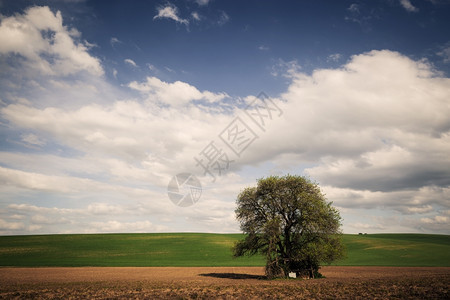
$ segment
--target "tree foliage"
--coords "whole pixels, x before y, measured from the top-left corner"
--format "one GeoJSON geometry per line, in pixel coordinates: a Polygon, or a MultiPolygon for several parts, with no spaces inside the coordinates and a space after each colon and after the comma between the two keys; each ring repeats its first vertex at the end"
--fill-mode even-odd
{"type": "Polygon", "coordinates": [[[269,278],[278,277],[287,277],[289,272],[295,272],[299,275],[305,275],[311,277],[317,277],[320,264],[329,263],[343,256],[343,245],[341,241],[341,218],[338,211],[328,202],[317,184],[304,177],[288,175],[283,177],[273,176],[259,180],[256,187],[250,187],[243,190],[237,198],[236,216],[240,224],[241,229],[246,235],[245,239],[236,243],[233,249],[235,257],[260,253],[266,257],[266,274],[269,278]]]}

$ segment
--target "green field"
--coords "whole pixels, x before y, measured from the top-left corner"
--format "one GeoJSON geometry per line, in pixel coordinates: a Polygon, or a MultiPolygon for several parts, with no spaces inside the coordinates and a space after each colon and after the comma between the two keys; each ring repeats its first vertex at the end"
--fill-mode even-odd
{"type": "MultiPolygon", "coordinates": [[[[156,234],[115,234],[59,235],[7,236],[0,236],[0,266],[34,267],[51,266],[264,266],[264,259],[260,256],[232,259],[230,250],[235,241],[243,238],[242,234],[169,233],[156,234]]],[[[347,250],[347,258],[334,264],[344,266],[450,266],[450,235],[400,234],[370,234],[368,235],[344,235],[343,240],[347,250]]]]}
{"type": "Polygon", "coordinates": [[[450,266],[450,235],[410,234],[369,234],[367,235],[344,235],[343,240],[347,250],[347,258],[335,264],[337,265],[350,266],[450,266]]]}

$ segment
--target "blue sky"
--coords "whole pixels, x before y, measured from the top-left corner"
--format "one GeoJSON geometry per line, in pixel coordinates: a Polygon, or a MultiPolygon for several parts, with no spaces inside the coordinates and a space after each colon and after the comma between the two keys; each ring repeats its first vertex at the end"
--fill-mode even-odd
{"type": "Polygon", "coordinates": [[[450,24],[450,1],[429,0],[329,1],[108,1],[0,1],[0,234],[22,234],[88,232],[153,232],[180,231],[239,232],[239,227],[234,218],[235,199],[241,189],[255,184],[258,178],[270,175],[297,174],[306,175],[318,182],[327,196],[342,211],[344,232],[420,232],[449,234],[450,222],[450,24]],[[167,195],[167,184],[178,173],[191,173],[201,181],[202,195],[194,205],[182,207],[173,204],[167,195]],[[207,154],[214,150],[217,158],[205,169],[207,154]],[[232,133],[245,132],[234,141],[232,133]]]}

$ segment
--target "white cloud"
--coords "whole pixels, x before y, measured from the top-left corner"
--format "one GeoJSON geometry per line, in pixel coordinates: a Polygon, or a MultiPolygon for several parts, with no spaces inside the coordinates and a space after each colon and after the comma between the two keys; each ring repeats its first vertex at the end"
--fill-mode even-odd
{"type": "MultiPolygon", "coordinates": [[[[4,220],[0,218],[0,232],[3,234],[12,234],[20,232],[57,233],[81,233],[104,232],[154,232],[169,231],[168,227],[164,225],[156,225],[145,219],[152,212],[158,211],[155,207],[151,206],[147,208],[134,204],[127,207],[123,206],[104,203],[92,203],[87,207],[78,209],[74,209],[38,206],[26,204],[12,204],[7,207],[5,211],[12,212],[20,212],[22,222],[12,222],[4,220]],[[110,220],[114,215],[121,219],[125,216],[131,216],[133,219],[140,218],[143,220],[137,221],[126,221],[110,220]]],[[[162,212],[161,209],[158,213],[163,213],[168,214],[168,211],[162,212]]]]}
{"type": "Polygon", "coordinates": [[[37,205],[23,204],[12,204],[8,205],[9,210],[10,209],[21,212],[30,212],[44,214],[68,214],[73,213],[78,211],[73,209],[62,208],[52,207],[52,208],[36,206],[37,205]]]}
{"type": "Polygon", "coordinates": [[[224,93],[220,93],[218,94],[207,91],[200,92],[197,88],[184,82],[178,81],[171,83],[164,82],[155,77],[147,77],[146,82],[140,83],[133,81],[128,86],[133,89],[141,92],[147,95],[154,100],[158,100],[165,104],[176,106],[184,105],[194,100],[199,100],[203,99],[211,103],[220,101],[228,96],[224,93]]]}
{"type": "Polygon", "coordinates": [[[419,225],[415,225],[420,229],[424,229],[433,232],[441,232],[447,234],[448,234],[448,229],[450,226],[450,218],[447,216],[438,215],[433,217],[421,218],[420,221],[419,225]]]}
{"type": "Polygon", "coordinates": [[[153,71],[157,71],[157,69],[154,65],[150,64],[147,64],[147,65],[149,69],[149,70],[153,71]]]}
{"type": "MultiPolygon", "coordinates": [[[[87,147],[94,146],[105,149],[116,146],[117,152],[132,156],[139,155],[139,150],[135,148],[138,142],[126,132],[125,126],[133,126],[133,120],[126,117],[120,117],[127,113],[117,111],[112,113],[105,111],[100,107],[96,105],[86,106],[72,113],[56,108],[48,108],[41,110],[29,107],[18,105],[11,105],[1,110],[4,117],[22,127],[31,128],[35,126],[41,130],[49,132],[55,136],[64,140],[68,145],[73,146],[80,144],[77,148],[85,146],[87,147]],[[116,133],[122,132],[121,137],[116,133]],[[60,128],[54,126],[59,123],[60,128]]],[[[124,108],[131,106],[125,105],[124,108]]]]}
{"type": "Polygon", "coordinates": [[[52,223],[53,220],[51,220],[48,218],[42,215],[35,215],[30,219],[34,222],[33,223],[43,224],[47,224],[52,223]]]}
{"type": "Polygon", "coordinates": [[[423,206],[413,207],[407,207],[406,210],[408,213],[415,214],[422,214],[430,212],[434,209],[433,208],[431,205],[421,205],[423,206]]]}
{"type": "Polygon", "coordinates": [[[160,232],[169,230],[166,226],[156,225],[153,224],[149,221],[127,222],[121,222],[114,220],[115,221],[101,222],[91,222],[91,228],[86,231],[89,232],[108,232],[117,233],[126,232],[124,233],[131,232],[160,232]]]}
{"type": "Polygon", "coordinates": [[[175,6],[169,3],[169,4],[163,7],[161,7],[157,8],[158,14],[153,17],[154,21],[155,19],[159,19],[166,18],[171,19],[179,23],[183,24],[187,26],[190,22],[186,19],[183,19],[179,17],[178,13],[178,8],[175,6]]]}
{"type": "MultiPolygon", "coordinates": [[[[395,52],[385,51],[373,51],[368,53],[355,56],[343,68],[317,70],[311,75],[293,72],[292,75],[294,79],[287,92],[280,97],[287,103],[281,108],[286,112],[283,119],[278,126],[288,126],[292,128],[303,128],[292,136],[280,135],[280,145],[287,144],[282,142],[287,140],[292,147],[289,151],[301,152],[311,158],[356,157],[361,160],[360,155],[394,146],[410,150],[422,157],[421,149],[432,148],[440,153],[445,153],[448,148],[448,132],[450,125],[448,114],[447,97],[450,91],[448,87],[449,79],[438,77],[426,63],[413,61],[395,52]]],[[[275,126],[273,130],[283,131],[275,126]]],[[[441,160],[440,156],[436,154],[436,159],[441,160]]]]}
{"type": "Polygon", "coordinates": [[[421,222],[427,224],[448,224],[450,223],[450,219],[446,216],[436,216],[433,218],[421,218],[421,222]]]}
{"type": "Polygon", "coordinates": [[[195,0],[196,3],[201,6],[208,5],[208,3],[211,1],[209,0],[195,0]]]}
{"type": "Polygon", "coordinates": [[[343,18],[347,21],[355,22],[360,25],[363,31],[370,32],[372,29],[371,21],[378,18],[378,14],[377,10],[369,7],[362,2],[358,3],[360,4],[355,3],[351,4],[347,9],[348,14],[343,18]]]}
{"type": "Polygon", "coordinates": [[[167,67],[164,67],[168,72],[175,73],[175,70],[172,69],[166,66],[167,67]]]}
{"type": "Polygon", "coordinates": [[[438,55],[442,57],[444,61],[444,63],[450,63],[450,42],[449,42],[445,44],[445,46],[441,49],[443,50],[438,51],[437,54],[438,55]]]}
{"type": "Polygon", "coordinates": [[[21,135],[22,141],[31,145],[42,146],[46,144],[47,143],[36,135],[31,133],[29,134],[23,134],[21,135]]]}
{"type": "Polygon", "coordinates": [[[330,61],[335,62],[339,61],[341,58],[341,54],[337,53],[333,54],[332,54],[328,56],[327,61],[330,62],[330,61]]]}
{"type": "Polygon", "coordinates": [[[350,58],[348,63],[337,69],[315,70],[310,76],[294,70],[290,74],[293,80],[287,92],[281,95],[280,107],[284,116],[271,122],[266,131],[245,153],[240,162],[244,164],[256,164],[267,161],[285,166],[290,164],[293,170],[303,169],[306,164],[305,172],[323,186],[329,199],[339,206],[349,208],[384,208],[404,214],[422,214],[434,212],[437,207],[448,207],[450,202],[450,159],[448,155],[450,151],[450,108],[448,104],[450,97],[450,79],[444,78],[425,62],[412,60],[398,53],[389,51],[373,51],[350,58]]]}
{"type": "MultiPolygon", "coordinates": [[[[313,177],[338,187],[349,187],[355,189],[361,188],[376,191],[388,191],[409,188],[420,188],[432,184],[440,186],[446,186],[450,185],[449,173],[450,167],[450,159],[446,159],[440,156],[425,156],[422,151],[414,153],[414,149],[406,150],[397,146],[388,146],[373,152],[367,152],[359,156],[359,158],[335,159],[329,161],[325,161],[319,166],[308,169],[308,173],[313,177]]],[[[439,151],[443,154],[450,140],[450,138],[436,140],[436,146],[435,151],[439,151]]]]}
{"type": "MultiPolygon", "coordinates": [[[[232,171],[212,182],[195,163],[193,158],[230,123],[240,111],[226,103],[227,94],[202,90],[183,81],[166,82],[156,77],[149,77],[129,83],[128,87],[140,93],[121,93],[94,72],[91,77],[63,78],[44,76],[16,84],[18,88],[0,107],[0,121],[19,133],[11,133],[11,139],[31,145],[53,147],[52,153],[8,151],[0,152],[0,190],[7,200],[0,211],[2,233],[81,232],[143,232],[176,230],[236,232],[238,227],[234,217],[234,200],[240,189],[255,183],[255,178],[275,173],[282,174],[289,170],[296,174],[304,170],[320,183],[329,198],[342,209],[346,228],[362,228],[373,231],[397,229],[448,232],[448,215],[450,199],[449,173],[450,131],[449,111],[450,81],[438,73],[425,61],[416,61],[392,51],[373,51],[352,57],[349,62],[336,69],[320,69],[304,75],[296,61],[277,61],[273,75],[288,77],[291,81],[287,90],[276,100],[283,112],[281,117],[268,120],[265,132],[258,129],[258,139],[236,161],[232,171]],[[173,175],[186,170],[199,173],[204,187],[202,199],[193,207],[182,209],[172,204],[167,196],[167,183],[173,175]],[[376,219],[365,217],[376,209],[396,216],[376,219]],[[23,95],[24,89],[34,96],[23,95]],[[351,214],[359,212],[360,219],[351,214]]],[[[45,10],[47,20],[18,15],[10,18],[31,28],[52,27],[54,31],[65,32],[74,41],[79,34],[64,27],[61,16],[45,10]]],[[[42,61],[49,52],[49,37],[42,38],[40,31],[31,50],[15,45],[29,61],[42,61]]],[[[179,18],[178,13],[163,15],[157,18],[179,18]]],[[[255,97],[242,97],[243,102],[248,103],[255,97]]],[[[0,50],[11,46],[0,44],[0,50]]],[[[3,55],[14,50],[4,50],[3,55]]]]}
{"type": "MultiPolygon", "coordinates": [[[[171,168],[180,168],[193,162],[193,156],[201,150],[221,129],[210,124],[226,124],[231,117],[208,113],[208,108],[201,109],[193,105],[182,109],[159,108],[150,103],[146,105],[133,101],[120,101],[108,106],[88,105],[76,110],[66,110],[54,108],[38,109],[20,105],[9,105],[1,110],[2,116],[17,127],[30,128],[43,132],[57,143],[88,155],[87,156],[69,160],[52,156],[36,157],[24,155],[12,155],[5,153],[0,154],[0,160],[6,163],[12,163],[19,168],[24,163],[36,173],[46,172],[44,168],[35,168],[36,162],[49,163],[55,162],[55,166],[66,166],[66,171],[72,171],[76,174],[87,174],[91,176],[109,174],[121,180],[128,179],[137,179],[143,182],[152,182],[162,180],[168,180],[167,173],[177,172],[171,168]],[[96,165],[97,170],[91,167],[96,165]]],[[[194,90],[196,95],[213,99],[216,95],[194,90]]],[[[167,101],[179,101],[173,87],[170,92],[175,93],[174,98],[167,101]]],[[[64,173],[64,168],[53,168],[53,172],[64,173]]],[[[28,178],[34,175],[18,175],[13,178],[28,178]]],[[[41,178],[46,182],[52,178],[41,178]]]]}
{"type": "Polygon", "coordinates": [[[200,21],[201,19],[200,14],[199,16],[198,12],[195,12],[195,11],[191,13],[192,18],[197,21],[200,21]]]}
{"type": "Polygon", "coordinates": [[[39,225],[39,227],[35,227],[35,228],[31,230],[37,230],[43,227],[41,226],[43,225],[50,225],[59,224],[70,223],[70,222],[67,218],[63,218],[54,216],[51,217],[40,214],[35,214],[37,215],[32,215],[30,219],[31,223],[33,223],[32,227],[33,226],[39,225]]]}
{"type": "Polygon", "coordinates": [[[119,44],[123,43],[118,39],[119,38],[113,37],[110,39],[110,43],[112,47],[113,47],[118,44],[119,44]]]}
{"type": "MultiPolygon", "coordinates": [[[[223,198],[225,194],[230,198],[230,192],[214,191],[217,197],[209,198],[207,189],[204,194],[204,203],[191,210],[181,210],[170,202],[167,196],[167,184],[171,176],[181,171],[195,169],[194,156],[229,123],[233,109],[227,104],[222,105],[221,101],[228,96],[224,93],[202,91],[187,83],[179,81],[168,83],[151,76],[142,82],[134,82],[134,88],[141,92],[141,98],[135,99],[107,83],[105,79],[96,75],[60,77],[47,74],[32,74],[21,82],[14,83],[17,87],[7,94],[8,101],[3,102],[0,111],[1,122],[20,133],[12,134],[10,142],[21,147],[25,144],[37,146],[46,145],[50,152],[13,150],[0,152],[0,191],[9,201],[0,209],[0,216],[7,224],[1,234],[12,234],[9,223],[19,223],[12,216],[24,216],[16,233],[42,233],[85,232],[92,227],[92,220],[97,221],[95,231],[112,230],[134,231],[183,230],[192,226],[193,230],[201,231],[206,227],[216,231],[237,231],[231,200],[223,198]],[[34,97],[24,96],[24,91],[34,97]]],[[[24,73],[23,69],[10,70],[19,76],[24,73]]],[[[75,35],[75,30],[70,30],[71,35],[75,35]]]]}
{"type": "Polygon", "coordinates": [[[259,50],[264,51],[268,51],[270,48],[266,46],[262,45],[261,44],[258,48],[259,50]]]}
{"type": "Polygon", "coordinates": [[[299,65],[297,60],[285,61],[282,59],[278,59],[273,65],[271,71],[271,75],[275,77],[280,76],[291,78],[295,75],[299,73],[301,69],[301,66],[299,65]]]}
{"type": "Polygon", "coordinates": [[[8,231],[13,230],[19,230],[24,229],[25,225],[21,222],[8,222],[2,219],[0,219],[0,232],[8,231]]]}
{"type": "Polygon", "coordinates": [[[16,214],[12,214],[14,215],[10,215],[9,218],[9,219],[20,220],[24,219],[24,216],[22,215],[16,214]]]}
{"type": "Polygon", "coordinates": [[[55,14],[47,7],[31,7],[25,11],[24,15],[18,15],[2,18],[0,28],[0,54],[6,55],[15,54],[19,54],[27,60],[23,64],[29,66],[43,74],[54,75],[69,75],[82,71],[86,71],[94,75],[103,75],[103,70],[99,60],[91,56],[88,52],[89,44],[75,41],[79,34],[77,30],[70,30],[63,24],[61,14],[59,11],[55,14]]]}
{"type": "Polygon", "coordinates": [[[406,215],[415,214],[424,214],[436,211],[432,206],[441,207],[450,207],[450,187],[441,188],[433,186],[417,189],[413,188],[404,190],[385,192],[379,191],[359,190],[322,185],[322,189],[326,193],[327,197],[340,207],[352,209],[356,207],[366,209],[374,209],[378,208],[389,209],[406,215]]]}
{"type": "Polygon", "coordinates": [[[96,215],[110,215],[124,213],[124,212],[123,208],[117,205],[113,205],[106,203],[93,203],[88,205],[87,210],[87,211],[96,215]]]}
{"type": "Polygon", "coordinates": [[[400,0],[400,3],[403,8],[409,12],[418,12],[419,10],[419,9],[412,5],[413,4],[409,1],[411,0],[400,0]]]}
{"type": "Polygon", "coordinates": [[[368,230],[366,229],[375,230],[383,230],[387,228],[381,224],[369,224],[357,222],[358,223],[352,223],[347,225],[357,230],[368,230]]]}
{"type": "Polygon", "coordinates": [[[21,171],[8,168],[0,167],[0,183],[7,185],[14,186],[22,188],[40,191],[67,193],[79,192],[85,189],[92,188],[94,184],[91,180],[78,178],[74,178],[63,176],[57,176],[21,171]]]}
{"type": "Polygon", "coordinates": [[[29,231],[32,232],[42,229],[43,227],[42,225],[38,225],[34,224],[35,225],[30,225],[28,228],[29,231]]]}
{"type": "Polygon", "coordinates": [[[124,59],[124,62],[134,67],[137,67],[137,64],[131,59],[124,59]]]}

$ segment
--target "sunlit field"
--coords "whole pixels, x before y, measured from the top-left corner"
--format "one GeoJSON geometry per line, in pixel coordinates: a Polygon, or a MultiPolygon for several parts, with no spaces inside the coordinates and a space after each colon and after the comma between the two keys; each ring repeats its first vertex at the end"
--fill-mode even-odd
{"type": "MultiPolygon", "coordinates": [[[[264,266],[265,261],[262,256],[232,258],[231,248],[236,241],[244,237],[240,234],[173,233],[156,233],[152,234],[105,234],[71,235],[0,236],[0,266],[38,267],[49,266],[67,267],[72,266],[122,266],[155,267],[170,266],[184,267],[247,266],[264,266]]],[[[341,266],[450,266],[450,236],[444,235],[398,234],[369,234],[367,235],[344,235],[343,240],[346,247],[346,258],[333,264],[341,266]]]]}

